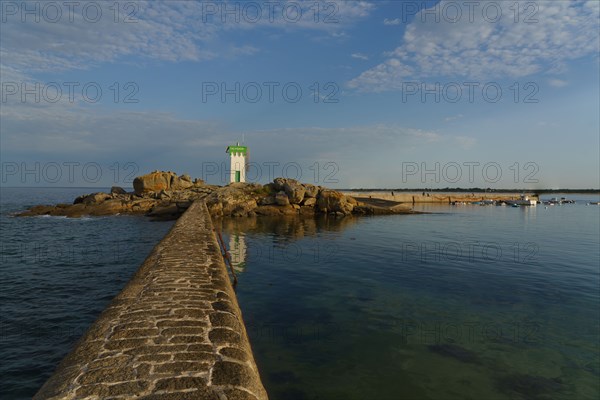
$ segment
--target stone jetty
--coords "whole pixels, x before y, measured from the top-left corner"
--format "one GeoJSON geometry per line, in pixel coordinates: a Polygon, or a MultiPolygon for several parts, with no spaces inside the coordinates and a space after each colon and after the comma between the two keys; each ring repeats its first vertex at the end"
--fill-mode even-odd
{"type": "Polygon", "coordinates": [[[34,399],[171,399],[258,400],[267,399],[251,349],[239,307],[215,235],[210,215],[205,202],[200,200],[191,204],[162,241],[157,245],[122,291],[114,299],[60,364],[55,372],[37,393],[34,399]]]}

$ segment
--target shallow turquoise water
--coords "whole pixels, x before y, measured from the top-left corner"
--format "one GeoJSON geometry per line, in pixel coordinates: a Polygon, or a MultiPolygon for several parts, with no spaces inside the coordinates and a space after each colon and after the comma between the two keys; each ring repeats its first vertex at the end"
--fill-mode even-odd
{"type": "Polygon", "coordinates": [[[280,220],[228,220],[222,223],[235,256],[239,256],[240,242],[245,246],[246,256],[237,291],[264,383],[272,399],[595,399],[600,395],[599,333],[600,207],[580,204],[537,208],[428,206],[421,208],[435,214],[317,221],[280,220]]]}
{"type": "MultiPolygon", "coordinates": [[[[259,368],[271,399],[595,399],[599,397],[600,207],[581,204],[534,208],[426,206],[422,209],[433,214],[339,219],[237,219],[218,221],[240,272],[237,291],[259,368]]],[[[86,190],[78,189],[1,189],[0,350],[0,399],[30,399],[79,337],[118,292],[173,223],[152,222],[142,217],[115,217],[79,219],[49,218],[14,218],[10,214],[29,205],[69,201],[86,190]]]]}

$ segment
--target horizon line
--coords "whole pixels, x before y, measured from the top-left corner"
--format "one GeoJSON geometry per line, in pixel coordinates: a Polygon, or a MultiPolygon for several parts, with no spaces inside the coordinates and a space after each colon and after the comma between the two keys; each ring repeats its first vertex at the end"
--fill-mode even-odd
{"type": "MultiPolygon", "coordinates": [[[[504,192],[521,192],[525,191],[532,192],[539,192],[550,191],[557,192],[564,191],[575,192],[580,191],[583,193],[596,192],[600,194],[600,188],[518,188],[492,188],[472,187],[464,188],[460,187],[432,188],[380,188],[382,187],[368,188],[363,187],[357,188],[338,188],[328,187],[326,188],[342,191],[388,191],[409,192],[454,191],[472,191],[495,192],[501,191],[504,192]]],[[[103,189],[110,188],[115,185],[107,186],[4,186],[0,185],[0,189],[26,188],[29,189],[103,189]]],[[[125,189],[133,189],[133,186],[129,187],[120,186],[125,189]]],[[[228,186],[226,185],[210,185],[213,186],[228,186]]],[[[247,182],[250,183],[258,183],[256,182],[247,182]]]]}

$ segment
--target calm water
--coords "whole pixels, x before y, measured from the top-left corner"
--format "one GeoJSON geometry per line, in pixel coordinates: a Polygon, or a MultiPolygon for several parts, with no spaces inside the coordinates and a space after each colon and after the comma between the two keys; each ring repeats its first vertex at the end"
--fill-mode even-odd
{"type": "Polygon", "coordinates": [[[314,399],[597,399],[600,393],[599,330],[600,207],[583,204],[529,208],[462,206],[431,206],[421,208],[436,214],[310,221],[290,220],[231,220],[221,223],[241,271],[237,291],[263,380],[273,400],[314,399]]]}
{"type": "Polygon", "coordinates": [[[173,222],[151,222],[143,217],[111,217],[72,219],[53,217],[15,218],[10,215],[31,205],[70,202],[78,195],[90,191],[85,189],[25,189],[1,188],[0,195],[0,399],[29,399],[52,373],[60,361],[116,294],[120,291],[154,246],[167,232],[173,222]]]}
{"type": "MultiPolygon", "coordinates": [[[[427,215],[306,220],[294,219],[242,219],[215,221],[224,232],[239,273],[237,291],[259,368],[271,399],[597,399],[600,392],[599,334],[600,330],[600,206],[585,206],[583,201],[574,205],[528,208],[461,206],[426,206],[427,215]]],[[[82,189],[2,189],[0,222],[2,227],[1,310],[0,398],[6,399],[27,398],[34,394],[76,340],[117,293],[172,224],[135,217],[115,217],[72,220],[61,218],[13,218],[9,214],[30,204],[71,201],[82,189]]],[[[597,202],[595,196],[570,196],[597,202]]]]}

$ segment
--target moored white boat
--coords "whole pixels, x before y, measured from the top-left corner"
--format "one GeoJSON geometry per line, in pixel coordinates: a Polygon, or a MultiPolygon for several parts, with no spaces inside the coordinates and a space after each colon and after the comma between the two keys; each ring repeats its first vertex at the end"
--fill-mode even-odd
{"type": "Polygon", "coordinates": [[[507,201],[508,204],[515,206],[515,205],[520,206],[535,206],[537,205],[537,201],[533,199],[531,199],[526,195],[522,195],[521,194],[520,199],[507,201]]]}

